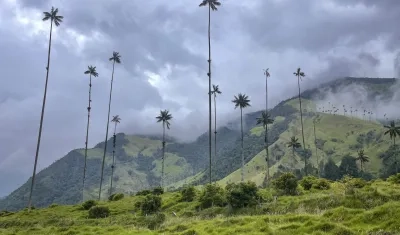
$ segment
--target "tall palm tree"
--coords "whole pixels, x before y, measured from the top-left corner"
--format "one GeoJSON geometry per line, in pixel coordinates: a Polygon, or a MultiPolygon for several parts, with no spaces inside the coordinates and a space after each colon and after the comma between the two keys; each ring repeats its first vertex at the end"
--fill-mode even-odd
{"type": "MultiPolygon", "coordinates": [[[[216,98],[217,94],[221,94],[223,93],[219,90],[219,86],[217,85],[212,85],[213,89],[211,93],[214,95],[214,135],[214,159],[216,159],[217,153],[217,124],[216,126],[217,120],[217,113],[216,102],[216,98]]],[[[212,182],[212,179],[211,180],[212,182]]]]}
{"type": "Polygon", "coordinates": [[[41,20],[45,21],[50,20],[50,32],[49,41],[48,54],[46,70],[46,76],[44,92],[41,114],[37,144],[35,158],[34,167],[32,177],[30,192],[28,202],[28,206],[29,210],[30,210],[32,202],[32,196],[35,178],[37,165],[38,157],[40,146],[41,137],[44,114],[46,100],[47,92],[48,79],[49,75],[50,59],[51,50],[52,34],[53,24],[58,27],[62,21],[63,20],[63,16],[58,15],[58,8],[56,8],[52,7],[50,12],[43,12],[45,17],[41,20]]]}
{"type": "Polygon", "coordinates": [[[267,138],[268,132],[268,124],[272,124],[274,121],[266,111],[262,111],[261,115],[258,119],[257,117],[257,125],[260,124],[262,124],[265,130],[265,140],[264,138],[266,154],[267,172],[267,181],[268,181],[270,177],[269,168],[270,167],[269,160],[268,141],[268,136],[267,138]]]}
{"type": "Polygon", "coordinates": [[[157,121],[158,122],[162,122],[163,129],[163,133],[162,150],[162,163],[161,182],[161,187],[164,187],[164,171],[165,153],[165,143],[166,145],[165,138],[165,127],[167,127],[167,129],[170,129],[170,123],[169,121],[173,118],[171,114],[170,114],[168,110],[161,110],[159,116],[156,117],[157,121]]]}
{"type": "Polygon", "coordinates": [[[211,10],[216,12],[219,8],[216,8],[222,4],[217,0],[203,0],[199,5],[199,7],[207,6],[208,5],[208,53],[208,65],[209,65],[207,74],[209,79],[209,88],[208,92],[209,98],[209,182],[211,185],[211,169],[212,161],[211,163],[212,151],[212,132],[212,128],[211,99],[211,33],[210,29],[211,23],[211,10]]]}
{"type": "Polygon", "coordinates": [[[395,140],[397,136],[400,136],[400,126],[396,126],[395,123],[396,122],[392,120],[390,123],[390,126],[385,125],[384,127],[388,129],[384,134],[385,135],[389,134],[391,140],[392,138],[393,140],[393,145],[396,145],[395,140]]]}
{"type": "Polygon", "coordinates": [[[101,198],[101,193],[103,178],[104,169],[105,159],[107,148],[108,132],[109,128],[110,116],[111,100],[112,96],[112,91],[114,76],[114,70],[116,62],[118,64],[122,63],[121,62],[121,57],[119,54],[119,52],[115,52],[114,50],[112,57],[109,58],[109,61],[112,61],[113,65],[112,70],[112,75],[110,89],[109,101],[108,110],[108,117],[106,127],[106,134],[104,148],[102,163],[101,174],[100,183],[98,200],[102,199],[101,198]]]}
{"type": "Polygon", "coordinates": [[[364,171],[364,164],[368,162],[369,162],[369,157],[366,155],[365,154],[363,149],[362,149],[357,152],[358,156],[356,159],[356,160],[360,161],[360,165],[361,171],[364,171]]]}
{"type": "Polygon", "coordinates": [[[88,66],[88,70],[85,71],[84,74],[89,74],[89,93],[88,104],[87,111],[88,109],[87,124],[86,136],[85,145],[84,166],[83,178],[82,191],[82,202],[84,199],[84,190],[86,173],[87,161],[88,140],[89,134],[90,117],[91,107],[91,96],[92,80],[92,76],[94,77],[98,77],[98,74],[96,70],[96,66],[88,66]]]}
{"type": "Polygon", "coordinates": [[[109,194],[112,195],[113,176],[114,172],[115,164],[115,156],[116,138],[116,129],[118,122],[119,124],[121,119],[118,114],[115,117],[114,115],[111,121],[112,123],[113,121],[115,125],[114,126],[113,143],[112,161],[112,167],[111,165],[112,170],[111,177],[110,187],[110,191],[109,194]]]}
{"type": "Polygon", "coordinates": [[[241,175],[241,180],[243,183],[244,179],[244,157],[243,136],[243,108],[245,108],[251,106],[249,102],[250,102],[247,95],[239,93],[238,96],[234,96],[234,100],[231,101],[235,104],[235,110],[238,106],[240,108],[241,114],[241,156],[242,160],[241,175]]]}
{"type": "Polygon", "coordinates": [[[302,145],[298,142],[298,138],[297,138],[294,136],[292,136],[289,142],[287,142],[288,149],[289,148],[293,149],[292,150],[293,161],[293,165],[294,167],[295,155],[295,149],[302,147],[300,146],[302,145]]]}
{"type": "MultiPolygon", "coordinates": [[[[298,81],[298,92],[300,111],[301,122],[302,132],[302,136],[303,148],[305,151],[305,143],[304,134],[303,119],[302,110],[301,96],[300,83],[300,79],[301,81],[302,77],[306,77],[305,76],[304,72],[301,71],[301,68],[298,68],[296,72],[292,73],[297,77],[298,81]]],[[[307,175],[307,158],[305,155],[304,159],[305,163],[304,171],[305,169],[305,175],[307,175]]]]}

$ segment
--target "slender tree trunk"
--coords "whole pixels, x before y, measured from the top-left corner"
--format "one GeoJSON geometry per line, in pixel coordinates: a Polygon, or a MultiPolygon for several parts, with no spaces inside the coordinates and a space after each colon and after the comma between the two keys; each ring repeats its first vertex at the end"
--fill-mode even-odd
{"type": "Polygon", "coordinates": [[[109,194],[111,197],[112,193],[113,181],[113,177],[115,165],[115,155],[116,139],[116,132],[117,122],[115,122],[113,138],[113,145],[112,160],[112,164],[111,168],[112,166],[111,178],[109,194]]]}
{"type": "Polygon", "coordinates": [[[269,161],[270,161],[269,157],[268,140],[268,81],[268,76],[266,73],[266,105],[265,112],[267,116],[267,121],[265,127],[265,140],[266,158],[266,178],[267,182],[269,181],[270,177],[270,168],[269,170],[270,165],[269,161]]]}
{"type": "Polygon", "coordinates": [[[292,164],[293,168],[293,171],[295,171],[295,154],[294,147],[292,147],[292,153],[293,157],[292,162],[293,166],[292,164]]]}
{"type": "MultiPolygon", "coordinates": [[[[217,114],[216,110],[217,112],[216,103],[216,94],[214,94],[214,162],[217,158],[217,129],[216,125],[217,119],[217,114]]],[[[212,183],[212,179],[211,177],[211,181],[212,183]]]]}
{"type": "Polygon", "coordinates": [[[241,174],[241,180],[243,183],[244,179],[244,149],[243,144],[244,140],[243,135],[243,127],[242,108],[240,109],[241,111],[241,157],[242,161],[241,174]]]}
{"type": "MultiPolygon", "coordinates": [[[[301,101],[300,84],[300,78],[298,75],[298,83],[299,97],[300,113],[301,120],[302,134],[303,150],[305,150],[305,145],[304,132],[303,123],[302,106],[301,101]]],[[[304,156],[305,167],[304,169],[306,177],[307,175],[307,156],[304,156]]]]}
{"type": "Polygon", "coordinates": [[[46,70],[46,77],[44,93],[42,106],[40,123],[36,150],[35,157],[34,167],[32,177],[30,192],[28,202],[28,211],[30,211],[32,204],[32,199],[33,189],[35,181],[36,171],[40,146],[42,130],[44,115],[45,107],[47,92],[48,81],[49,73],[50,60],[51,50],[52,30],[53,19],[52,21],[51,19],[50,34],[49,38],[48,57],[46,70]]]}
{"type": "Polygon", "coordinates": [[[317,144],[316,137],[316,131],[315,122],[313,123],[314,135],[314,139],[315,151],[317,163],[317,173],[319,177],[320,173],[318,172],[320,172],[319,165],[319,160],[317,151],[317,147],[316,142],[317,144]]]}
{"type": "Polygon", "coordinates": [[[85,142],[85,146],[84,165],[83,179],[82,186],[82,203],[84,200],[84,195],[85,179],[86,175],[87,159],[88,142],[89,132],[90,119],[91,105],[91,86],[92,88],[91,77],[92,76],[90,73],[89,78],[89,97],[87,111],[88,109],[87,123],[86,138],[85,142]]]}
{"type": "Polygon", "coordinates": [[[209,89],[208,93],[209,97],[209,181],[210,185],[212,183],[211,178],[212,157],[212,133],[212,125],[211,102],[211,41],[210,34],[211,34],[210,30],[211,18],[211,8],[210,4],[208,4],[209,6],[208,25],[208,35],[209,53],[209,57],[208,61],[209,65],[208,75],[209,79],[209,89]]]}
{"type": "Polygon", "coordinates": [[[166,145],[165,140],[165,122],[163,122],[163,134],[162,151],[162,165],[161,182],[161,186],[163,189],[164,185],[164,169],[165,165],[164,167],[165,161],[165,143],[166,145]]]}
{"type": "Polygon", "coordinates": [[[106,128],[106,133],[104,149],[102,163],[101,174],[99,191],[98,200],[102,199],[101,198],[101,193],[103,178],[104,170],[105,158],[107,149],[108,131],[109,129],[110,115],[111,101],[112,95],[113,79],[114,75],[115,59],[113,62],[112,77],[111,82],[109,99],[108,112],[108,116],[106,128]]]}

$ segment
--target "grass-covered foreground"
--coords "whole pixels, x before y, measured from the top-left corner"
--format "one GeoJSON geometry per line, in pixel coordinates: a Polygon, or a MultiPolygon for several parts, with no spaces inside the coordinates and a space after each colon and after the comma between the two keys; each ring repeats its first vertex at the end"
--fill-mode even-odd
{"type": "Polygon", "coordinates": [[[283,182],[272,184],[270,188],[260,189],[256,194],[251,184],[228,186],[227,191],[217,187],[207,187],[195,189],[196,195],[192,201],[190,188],[184,192],[169,192],[161,195],[161,208],[157,209],[158,195],[149,194],[145,196],[127,196],[117,201],[102,202],[88,210],[83,209],[81,205],[67,206],[53,205],[45,209],[34,209],[29,212],[25,210],[14,213],[4,212],[0,213],[0,234],[38,234],[42,235],[51,234],[94,234],[98,235],[105,234],[234,234],[334,234],[342,235],[351,234],[400,234],[400,175],[387,181],[378,180],[371,182],[366,182],[360,179],[346,178],[339,182],[329,182],[319,179],[300,180],[296,190],[292,190],[296,183],[289,177],[283,182]],[[94,208],[103,208],[107,206],[110,210],[109,217],[96,219],[89,218],[89,214],[94,212],[94,208]],[[215,206],[208,208],[211,204],[215,206]]]}

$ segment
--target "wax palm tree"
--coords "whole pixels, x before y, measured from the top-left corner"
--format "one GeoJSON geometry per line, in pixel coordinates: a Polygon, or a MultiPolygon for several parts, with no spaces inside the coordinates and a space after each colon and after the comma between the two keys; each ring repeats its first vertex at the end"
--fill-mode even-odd
{"type": "Polygon", "coordinates": [[[244,152],[243,141],[243,108],[245,108],[251,106],[249,102],[250,102],[247,95],[239,93],[238,96],[234,96],[234,100],[231,101],[235,104],[235,109],[239,107],[241,112],[241,155],[242,161],[241,176],[241,180],[243,183],[244,179],[244,155],[243,150],[244,152]]]}
{"type": "Polygon", "coordinates": [[[84,74],[89,74],[89,94],[87,112],[88,110],[87,123],[86,135],[85,146],[84,165],[83,177],[82,190],[82,202],[84,199],[84,195],[83,197],[84,192],[85,180],[86,175],[87,159],[88,142],[89,132],[90,121],[91,103],[91,96],[92,80],[92,76],[94,77],[98,77],[98,74],[95,66],[88,66],[88,70],[85,71],[84,74]]]}
{"type": "Polygon", "coordinates": [[[395,123],[395,121],[391,121],[390,124],[390,126],[385,125],[384,127],[388,129],[384,134],[385,135],[389,134],[391,140],[392,138],[393,140],[393,145],[397,145],[396,144],[395,140],[397,136],[400,136],[400,126],[396,126],[395,123]]]}
{"type": "Polygon", "coordinates": [[[118,122],[119,124],[121,119],[118,114],[115,117],[114,115],[111,121],[112,122],[114,122],[114,126],[113,143],[112,161],[111,169],[112,168],[111,176],[110,189],[109,195],[112,195],[113,177],[115,165],[115,157],[116,139],[116,129],[118,122]]]}
{"type": "Polygon", "coordinates": [[[364,164],[368,162],[369,162],[369,157],[366,155],[365,154],[363,149],[362,149],[357,152],[358,156],[356,159],[356,160],[360,161],[360,165],[361,171],[364,171],[364,164]]]}
{"type": "MultiPolygon", "coordinates": [[[[302,107],[301,98],[300,81],[303,78],[301,77],[305,77],[304,71],[303,73],[301,70],[301,68],[298,68],[296,72],[292,73],[297,77],[298,81],[298,92],[300,111],[301,122],[302,132],[302,136],[303,148],[305,151],[305,144],[304,133],[303,120],[302,107]]],[[[307,158],[305,155],[304,159],[305,163],[304,172],[305,170],[305,175],[307,175],[307,158]]]]}
{"type": "Polygon", "coordinates": [[[45,106],[47,93],[47,89],[49,73],[50,65],[51,46],[52,40],[52,35],[53,23],[55,26],[59,26],[63,19],[63,16],[58,15],[58,8],[56,8],[52,7],[50,12],[43,12],[44,16],[43,21],[51,20],[50,21],[50,30],[49,41],[48,54],[46,70],[46,75],[44,93],[42,105],[41,116],[39,128],[38,138],[37,142],[35,158],[34,167],[32,177],[30,192],[28,202],[28,206],[29,210],[30,210],[32,202],[32,196],[35,179],[37,165],[38,157],[40,146],[42,130],[44,115],[45,106]]]}
{"type": "Polygon", "coordinates": [[[295,155],[295,149],[302,147],[301,146],[301,145],[298,141],[298,140],[299,139],[294,136],[292,136],[289,142],[287,142],[288,149],[289,148],[293,149],[292,150],[293,163],[293,167],[294,167],[295,155]]]}
{"type": "Polygon", "coordinates": [[[116,62],[118,64],[122,63],[121,62],[121,57],[118,52],[115,52],[114,50],[112,57],[109,58],[109,61],[112,61],[113,65],[112,70],[112,75],[110,89],[109,101],[108,108],[108,117],[106,127],[106,135],[105,139],[103,156],[102,163],[101,174],[100,183],[98,200],[102,199],[101,198],[101,192],[103,179],[104,167],[105,159],[107,148],[108,133],[109,129],[110,115],[111,101],[112,95],[112,91],[114,76],[114,70],[116,62]]]}
{"type": "Polygon", "coordinates": [[[211,169],[212,161],[211,163],[212,147],[212,119],[211,108],[212,110],[211,103],[211,29],[210,31],[211,23],[211,10],[216,12],[219,8],[216,8],[222,4],[217,0],[203,0],[199,5],[199,7],[207,6],[208,4],[208,66],[208,73],[207,73],[209,80],[209,87],[208,91],[209,99],[209,182],[211,185],[211,169]]]}
{"type": "Polygon", "coordinates": [[[261,115],[258,119],[257,117],[257,125],[262,124],[265,130],[265,134],[264,138],[266,154],[267,170],[267,181],[268,181],[270,177],[269,170],[270,165],[269,162],[270,161],[268,147],[268,136],[267,138],[268,132],[268,124],[272,124],[274,121],[266,111],[262,111],[261,115]]]}
{"type": "Polygon", "coordinates": [[[213,89],[211,93],[214,95],[214,135],[214,157],[216,160],[217,152],[217,118],[217,113],[216,102],[216,98],[217,94],[221,94],[223,93],[219,90],[219,86],[217,85],[212,85],[213,89]]]}
{"type": "Polygon", "coordinates": [[[160,113],[160,115],[156,117],[157,121],[158,122],[162,122],[163,129],[162,152],[162,163],[161,182],[161,187],[164,187],[164,171],[165,153],[165,143],[166,145],[165,138],[165,127],[167,127],[167,129],[170,129],[170,123],[169,121],[173,118],[171,114],[170,114],[168,110],[161,110],[160,113]]]}

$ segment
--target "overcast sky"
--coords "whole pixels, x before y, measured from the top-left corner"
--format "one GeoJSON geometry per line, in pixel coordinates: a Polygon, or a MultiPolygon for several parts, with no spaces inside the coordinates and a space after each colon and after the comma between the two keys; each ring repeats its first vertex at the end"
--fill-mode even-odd
{"type": "MultiPolygon", "coordinates": [[[[198,7],[199,1],[187,0],[150,0],[146,1],[130,0],[0,0],[0,69],[1,73],[0,100],[0,196],[4,195],[17,187],[31,175],[39,124],[45,77],[49,28],[49,22],[42,22],[43,11],[49,11],[52,6],[59,8],[59,14],[64,16],[64,22],[54,30],[48,92],[39,162],[39,170],[47,166],[74,148],[84,147],[88,89],[88,76],[83,74],[88,65],[96,66],[100,77],[94,78],[91,127],[89,145],[93,146],[104,139],[111,71],[112,64],[108,60],[114,50],[120,52],[122,63],[116,66],[113,98],[111,115],[119,114],[122,119],[118,130],[129,133],[161,132],[161,126],[154,121],[160,109],[169,109],[173,116],[171,133],[190,140],[206,130],[208,105],[207,88],[207,9],[198,7]]],[[[296,80],[292,73],[300,66],[308,77],[303,83],[304,88],[339,76],[368,76],[391,77],[396,76],[394,62],[398,51],[400,31],[400,0],[301,0],[221,0],[222,5],[218,11],[212,13],[212,43],[213,83],[218,84],[223,94],[218,98],[219,119],[220,123],[238,116],[239,112],[233,109],[232,97],[240,91],[248,94],[254,106],[247,111],[253,111],[264,106],[264,68],[270,68],[270,107],[285,98],[294,95],[296,91],[296,80]]]]}

